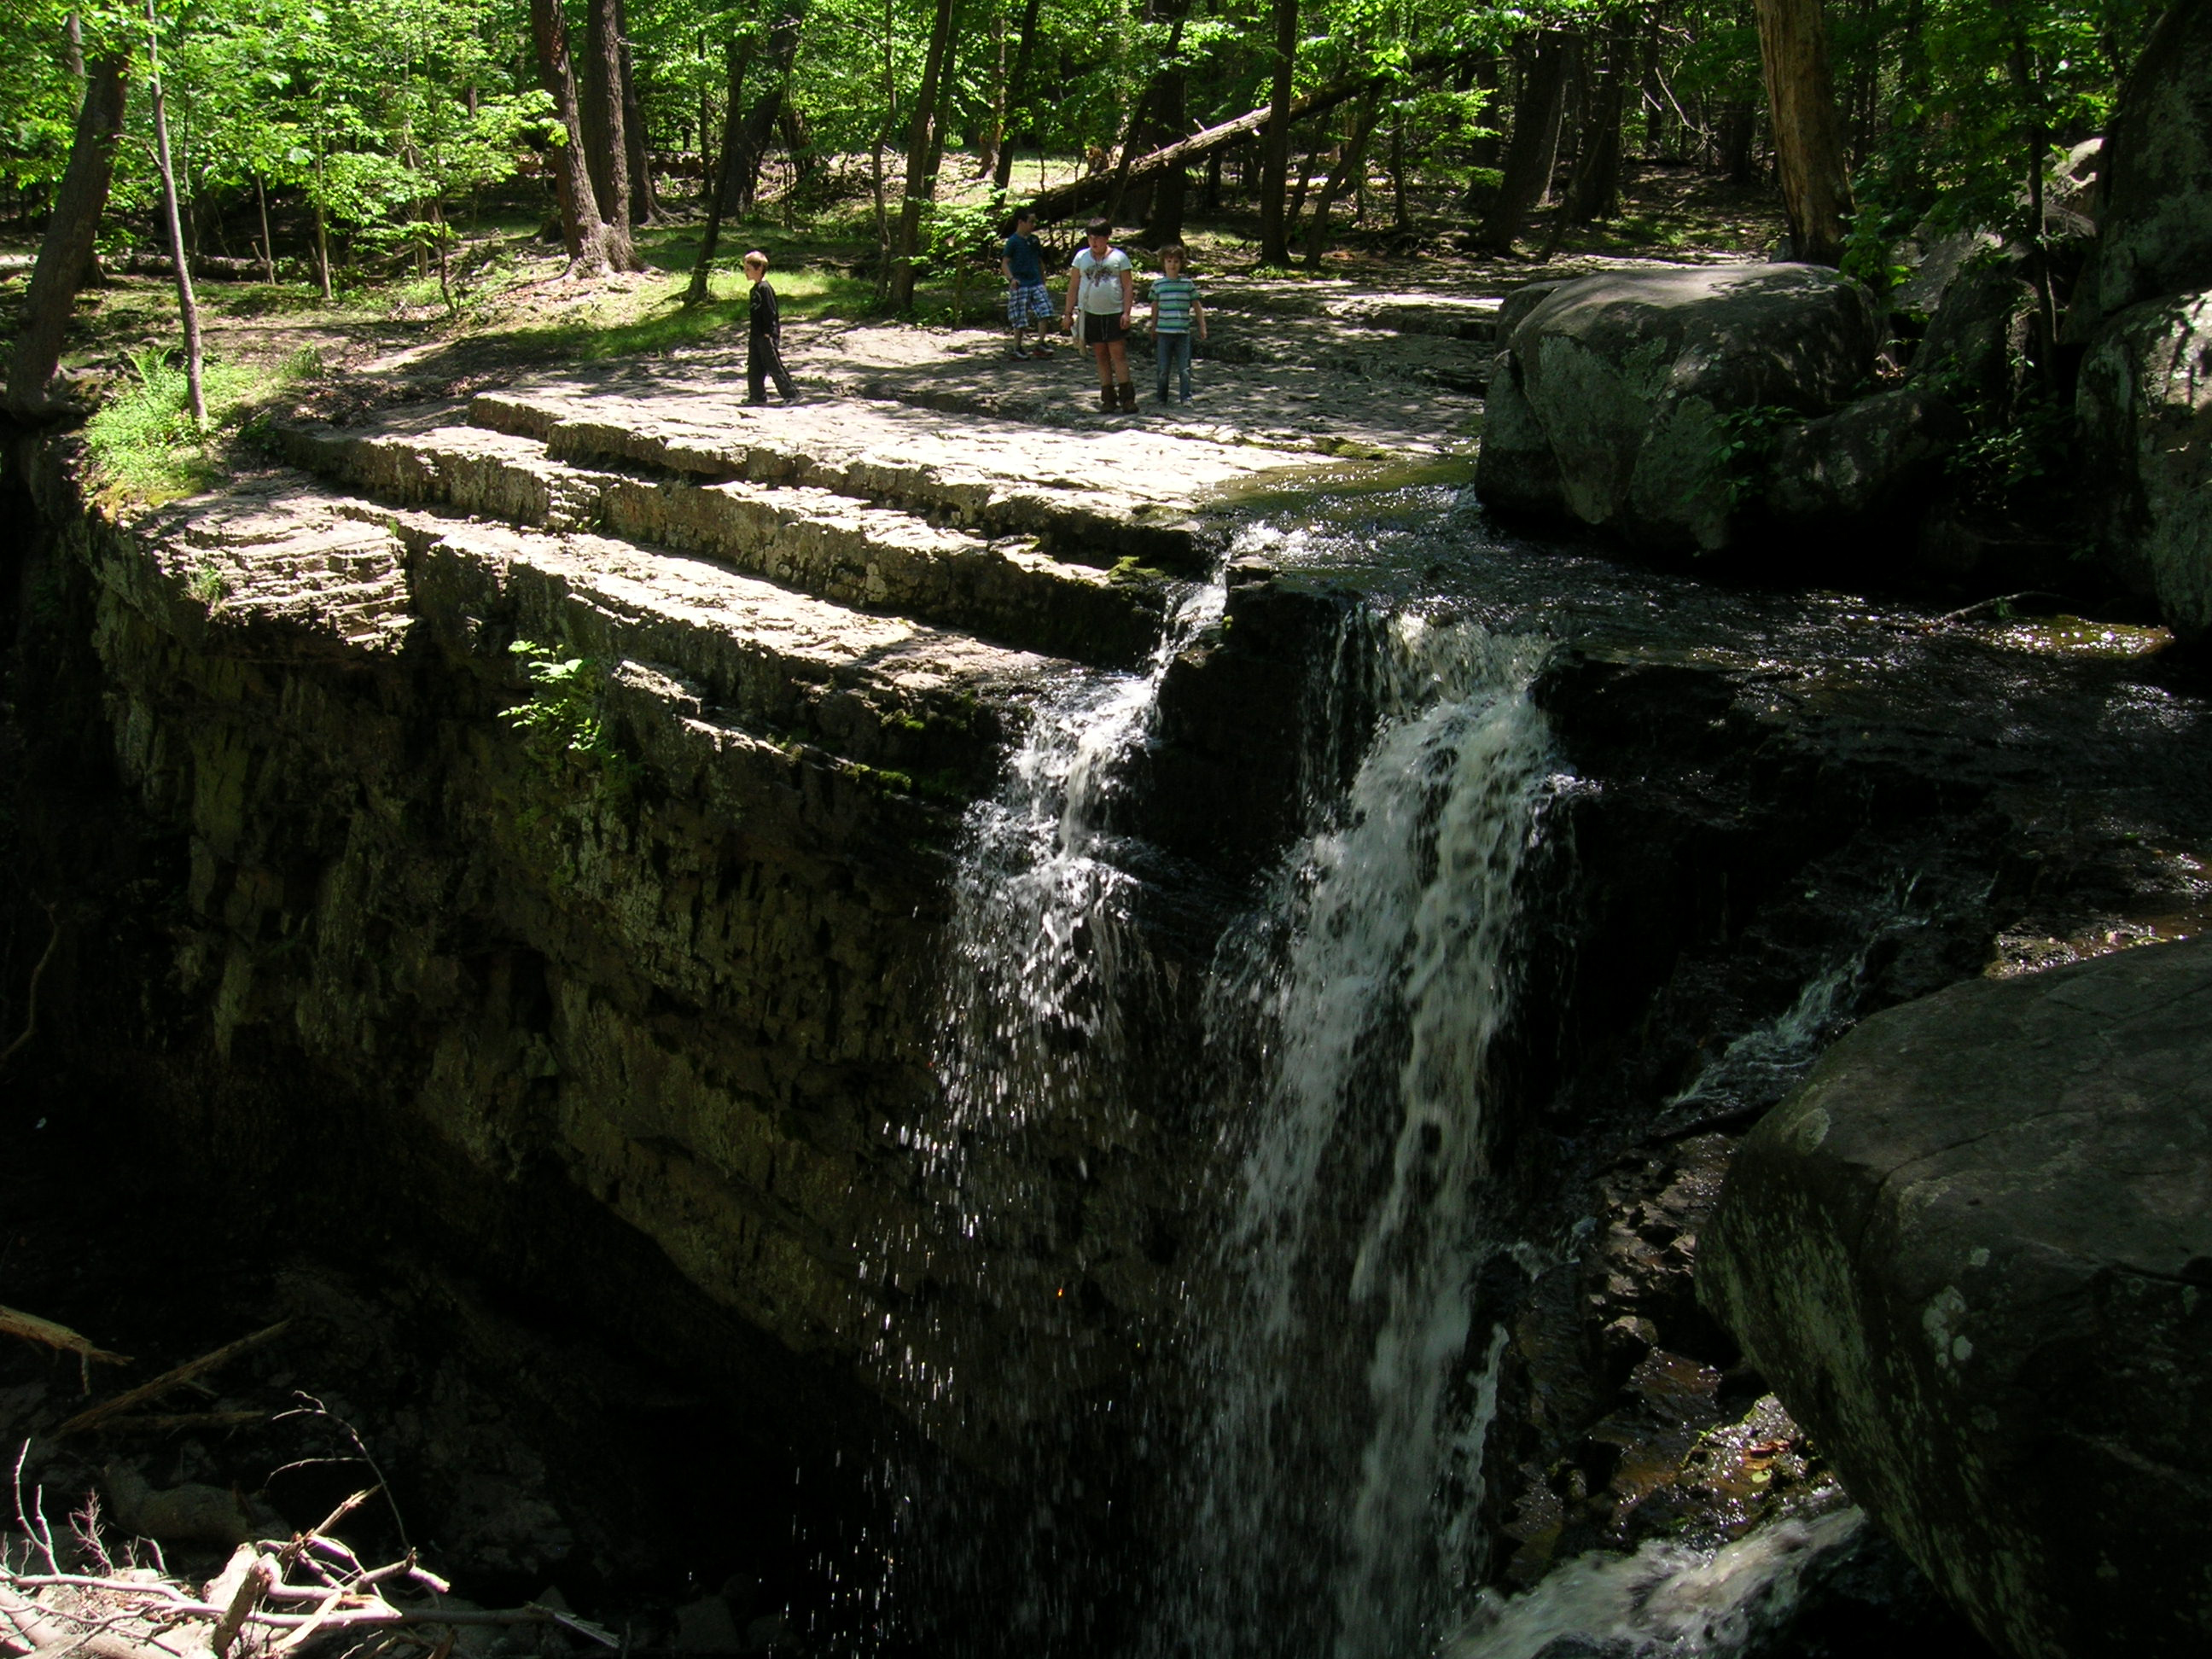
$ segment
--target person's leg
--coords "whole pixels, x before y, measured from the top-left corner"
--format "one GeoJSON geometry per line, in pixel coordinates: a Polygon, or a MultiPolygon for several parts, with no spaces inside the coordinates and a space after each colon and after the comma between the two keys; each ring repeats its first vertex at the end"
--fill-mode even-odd
{"type": "Polygon", "coordinates": [[[764,348],[767,343],[761,337],[749,336],[746,368],[749,403],[757,404],[765,403],[765,381],[767,372],[767,362],[764,348]]]}
{"type": "Polygon", "coordinates": [[[1170,366],[1172,360],[1174,335],[1155,331],[1153,336],[1155,349],[1155,400],[1164,403],[1168,398],[1170,366]]]}
{"type": "Polygon", "coordinates": [[[1097,341],[1091,346],[1101,388],[1110,389],[1115,381],[1112,357],[1115,348],[1103,341],[1097,341]]]}
{"type": "Polygon", "coordinates": [[[785,367],[781,353],[780,342],[772,339],[768,342],[768,368],[775,381],[780,398],[787,403],[793,401],[796,396],[794,386],[785,367]]]}
{"type": "Polygon", "coordinates": [[[1113,391],[1120,408],[1125,410],[1133,410],[1137,404],[1127,362],[1126,337],[1115,339],[1108,349],[1111,355],[1114,380],[1113,391]]]}
{"type": "Polygon", "coordinates": [[[1192,363],[1194,349],[1194,338],[1190,333],[1187,332],[1181,336],[1179,351],[1180,394],[1182,401],[1189,402],[1193,392],[1192,363]]]}

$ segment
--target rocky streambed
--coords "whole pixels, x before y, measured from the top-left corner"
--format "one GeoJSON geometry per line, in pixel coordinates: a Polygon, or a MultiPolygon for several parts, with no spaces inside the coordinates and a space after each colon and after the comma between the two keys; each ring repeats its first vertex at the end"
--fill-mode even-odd
{"type": "MultiPolygon", "coordinates": [[[[261,477],[131,523],[86,512],[65,441],[16,451],[17,954],[58,938],[8,1110],[24,1215],[6,1295],[119,1343],[118,1322],[173,1349],[288,1313],[301,1334],[220,1384],[226,1412],[331,1389],[393,1468],[419,1533],[450,1543],[493,1590],[562,1595],[690,1651],[1475,1654],[1665,1651],[1591,1577],[1611,1561],[1685,1583],[1734,1547],[1779,1564],[1729,1606],[1723,1651],[1825,1652],[1823,1630],[1971,1650],[1690,1289],[1698,1243],[1741,1133],[1861,1016],[1947,986],[2195,933],[2208,902],[2204,693],[2158,629],[1708,583],[1499,531],[1457,483],[1171,432],[1045,426],[878,401],[749,411],[707,386],[524,386],[346,428],[291,422],[261,477]]],[[[71,1382],[13,1354],[6,1410],[57,1483],[120,1461],[152,1484],[264,1482],[320,1419],[93,1450],[52,1438],[71,1382]]],[[[329,1495],[276,1482],[264,1494],[288,1516],[329,1495]]]]}

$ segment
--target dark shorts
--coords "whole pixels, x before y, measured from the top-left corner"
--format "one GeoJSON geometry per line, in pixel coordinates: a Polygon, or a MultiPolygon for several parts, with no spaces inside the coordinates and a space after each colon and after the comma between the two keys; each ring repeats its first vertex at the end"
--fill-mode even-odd
{"type": "Polygon", "coordinates": [[[1102,313],[1082,312],[1079,315],[1079,337],[1083,344],[1094,346],[1120,343],[1127,340],[1127,330],[1119,313],[1102,313]]]}

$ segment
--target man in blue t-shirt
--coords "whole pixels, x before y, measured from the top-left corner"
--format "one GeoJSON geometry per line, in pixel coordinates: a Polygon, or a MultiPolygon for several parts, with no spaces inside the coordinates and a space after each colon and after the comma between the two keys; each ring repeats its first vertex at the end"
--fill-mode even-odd
{"type": "Polygon", "coordinates": [[[1013,356],[1019,360],[1049,357],[1053,351],[1043,337],[1055,311],[1045,285],[1042,247],[1033,234],[1035,222],[1034,211],[1025,207],[1016,213],[1013,232],[1006,240],[1002,264],[1008,283],[1007,314],[1013,335],[1013,356]],[[1034,325],[1038,337],[1033,349],[1025,346],[1024,334],[1034,325]]]}

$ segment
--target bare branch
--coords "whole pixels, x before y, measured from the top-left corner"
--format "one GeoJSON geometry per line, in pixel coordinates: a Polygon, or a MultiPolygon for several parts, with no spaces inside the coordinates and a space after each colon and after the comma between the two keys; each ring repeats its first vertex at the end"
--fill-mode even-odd
{"type": "Polygon", "coordinates": [[[55,1432],[61,1437],[78,1433],[150,1401],[204,1373],[216,1370],[237,1357],[270,1342],[289,1328],[290,1321],[282,1321],[176,1368],[147,1383],[81,1413],[62,1424],[55,1432]]]}

